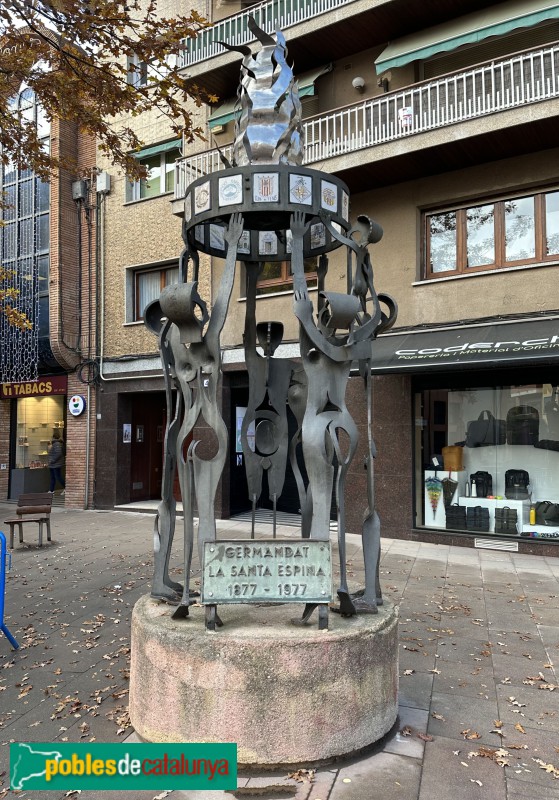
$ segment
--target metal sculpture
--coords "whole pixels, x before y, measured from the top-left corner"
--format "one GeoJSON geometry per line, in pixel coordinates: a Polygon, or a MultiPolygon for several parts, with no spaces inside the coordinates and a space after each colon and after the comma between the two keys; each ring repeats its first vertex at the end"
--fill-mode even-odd
{"type": "MultiPolygon", "coordinates": [[[[221,624],[212,595],[206,583],[222,575],[223,552],[216,546],[215,495],[226,457],[227,430],[219,410],[217,390],[221,367],[220,338],[230,301],[237,258],[245,262],[247,295],[244,337],[245,359],[249,377],[249,401],[240,433],[252,508],[251,540],[255,536],[254,515],[266,472],[269,493],[274,507],[274,538],[277,500],[282,491],[288,457],[297,483],[301,512],[301,552],[328,552],[331,497],[335,495],[340,562],[339,611],[343,616],[376,612],[382,600],[378,576],[380,549],[380,523],[375,504],[373,464],[376,452],[372,437],[371,362],[374,337],[396,321],[396,304],[388,295],[376,295],[369,246],[381,240],[382,228],[363,215],[352,226],[349,220],[349,190],[337,177],[302,167],[303,149],[301,110],[296,81],[287,63],[285,40],[279,31],[273,36],[263,32],[250,18],[249,27],[262,46],[256,56],[249,47],[225,47],[242,52],[239,112],[231,163],[224,161],[226,169],[196,179],[186,189],[180,283],[166,288],[146,313],[147,326],[159,336],[168,407],[162,499],[156,522],[156,552],[153,597],[177,603],[179,587],[168,577],[168,558],[173,535],[175,510],[171,479],[177,467],[184,508],[184,586],[176,617],[186,617],[191,601],[189,578],[194,538],[193,501],[198,502],[198,554],[213,566],[203,580],[202,595],[208,629],[221,624]],[[347,582],[345,540],[345,483],[358,444],[358,431],[344,400],[352,366],[356,361],[364,381],[367,410],[367,509],[362,528],[366,586],[363,591],[351,594],[347,582]],[[256,322],[256,284],[263,262],[291,260],[294,293],[293,310],[299,324],[301,363],[274,356],[283,336],[282,322],[256,322]],[[197,292],[198,251],[225,259],[225,267],[210,315],[197,292]],[[329,252],[342,246],[346,251],[346,292],[326,291],[329,252]],[[203,419],[217,442],[216,452],[203,459],[198,441],[190,441],[198,419],[203,419]],[[308,291],[304,262],[309,257],[317,258],[317,305],[315,310],[308,291]],[[288,442],[287,406],[297,419],[297,432],[288,442]],[[255,424],[255,447],[249,447],[248,429],[255,424]],[[177,394],[174,416],[171,396],[174,388],[177,394]],[[190,282],[187,266],[193,264],[190,282]]],[[[318,606],[320,628],[328,627],[328,609],[323,584],[316,582],[312,602],[307,602],[299,623],[305,623],[318,606]]],[[[229,584],[230,602],[249,602],[243,591],[254,584],[229,584]]],[[[293,598],[292,589],[280,583],[274,603],[293,598]]],[[[246,548],[247,559],[261,548],[246,548]]],[[[275,552],[288,552],[279,542],[275,552]]],[[[315,575],[316,566],[310,565],[308,575],[315,575]]]]}

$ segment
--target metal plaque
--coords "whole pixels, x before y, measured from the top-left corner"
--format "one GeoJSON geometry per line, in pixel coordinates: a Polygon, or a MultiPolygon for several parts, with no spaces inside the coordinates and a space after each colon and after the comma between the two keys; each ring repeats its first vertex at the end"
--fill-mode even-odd
{"type": "Polygon", "coordinates": [[[270,602],[275,603],[295,602],[310,603],[326,603],[332,599],[332,563],[330,541],[304,539],[296,540],[242,540],[206,542],[204,548],[204,559],[202,603],[207,604],[270,602]]]}

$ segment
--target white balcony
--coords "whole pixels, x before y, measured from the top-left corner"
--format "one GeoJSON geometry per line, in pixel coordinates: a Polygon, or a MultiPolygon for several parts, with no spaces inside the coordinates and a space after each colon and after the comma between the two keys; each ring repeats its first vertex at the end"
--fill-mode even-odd
{"type": "Polygon", "coordinates": [[[355,1],[356,0],[269,0],[216,22],[212,26],[202,30],[195,39],[189,39],[179,58],[179,67],[188,67],[227,51],[219,42],[225,41],[234,46],[247,44],[256,41],[247,24],[248,17],[252,15],[259,27],[269,33],[273,33],[278,26],[282,31],[299,23],[306,21],[355,1]]]}
{"type": "MultiPolygon", "coordinates": [[[[304,164],[308,165],[350,153],[486,116],[559,97],[559,44],[534,51],[524,52],[513,57],[476,66],[468,70],[444,76],[440,79],[413,85],[408,88],[311,118],[304,123],[305,143],[304,164]]],[[[189,183],[203,175],[223,169],[218,151],[214,149],[181,159],[176,164],[175,187],[175,199],[182,199],[189,183]]],[[[230,146],[222,149],[226,157],[231,158],[230,146]]]]}

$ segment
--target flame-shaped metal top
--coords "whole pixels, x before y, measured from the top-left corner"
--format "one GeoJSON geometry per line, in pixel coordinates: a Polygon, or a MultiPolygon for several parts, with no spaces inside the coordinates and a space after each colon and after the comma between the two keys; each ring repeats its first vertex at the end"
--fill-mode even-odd
{"type": "Polygon", "coordinates": [[[253,164],[288,164],[297,166],[302,164],[304,144],[301,117],[301,105],[293,72],[286,59],[287,53],[285,38],[279,30],[273,36],[260,29],[251,16],[248,23],[250,29],[263,46],[255,56],[248,46],[236,47],[221,43],[229,49],[241,51],[244,56],[241,68],[241,80],[238,93],[241,113],[235,127],[235,140],[233,146],[233,164],[238,167],[253,164]]]}

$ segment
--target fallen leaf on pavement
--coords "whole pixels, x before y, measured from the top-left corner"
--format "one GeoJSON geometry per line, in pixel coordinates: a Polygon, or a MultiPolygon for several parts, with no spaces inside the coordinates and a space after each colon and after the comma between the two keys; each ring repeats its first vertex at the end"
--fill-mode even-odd
{"type": "Polygon", "coordinates": [[[288,774],[288,778],[290,778],[303,783],[312,783],[314,780],[316,771],[313,769],[309,770],[305,769],[300,769],[296,771],[288,774]]]}
{"type": "Polygon", "coordinates": [[[546,764],[542,759],[536,758],[531,759],[539,765],[541,769],[545,770],[547,773],[552,774],[554,778],[559,779],[559,770],[555,766],[551,764],[546,764]]]}

